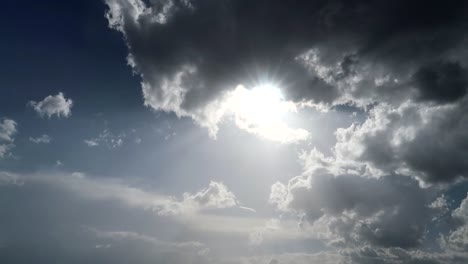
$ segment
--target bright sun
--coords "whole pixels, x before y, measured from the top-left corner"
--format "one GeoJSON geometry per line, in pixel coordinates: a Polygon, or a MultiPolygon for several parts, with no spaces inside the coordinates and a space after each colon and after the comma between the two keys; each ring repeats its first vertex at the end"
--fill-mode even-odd
{"type": "Polygon", "coordinates": [[[288,113],[297,111],[296,106],[293,102],[285,100],[284,96],[279,88],[271,84],[263,84],[248,90],[242,85],[238,85],[234,91],[230,94],[227,107],[234,117],[238,127],[268,139],[285,143],[302,140],[308,137],[308,132],[302,129],[295,129],[291,128],[285,123],[285,119],[288,113]]]}

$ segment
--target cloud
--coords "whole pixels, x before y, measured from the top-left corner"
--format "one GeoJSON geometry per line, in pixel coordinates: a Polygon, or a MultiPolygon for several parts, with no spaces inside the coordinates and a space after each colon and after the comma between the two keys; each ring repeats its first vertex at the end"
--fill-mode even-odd
{"type": "Polygon", "coordinates": [[[16,134],[17,130],[16,128],[17,124],[14,120],[3,118],[0,123],[0,140],[9,142],[13,142],[14,140],[13,136],[16,134]]]}
{"type": "MultiPolygon", "coordinates": [[[[403,83],[408,88],[414,72],[426,72],[427,67],[438,61],[445,61],[449,64],[462,64],[467,55],[464,49],[466,33],[463,29],[467,22],[463,12],[467,10],[466,4],[456,1],[442,4],[436,2],[422,5],[405,1],[392,1],[392,3],[374,2],[323,1],[298,3],[262,1],[254,3],[246,1],[208,3],[201,1],[176,1],[152,2],[120,0],[106,0],[109,9],[107,16],[110,26],[124,34],[129,50],[128,63],[142,76],[145,102],[154,108],[181,114],[201,111],[224,91],[232,89],[239,84],[249,85],[251,79],[273,78],[279,80],[295,101],[313,101],[317,103],[331,103],[352,98],[356,100],[368,99],[379,101],[398,97],[409,89],[395,89],[403,83]],[[402,20],[402,16],[410,18],[402,20]]],[[[438,80],[425,79],[427,85],[417,87],[424,91],[433,90],[437,94],[443,84],[435,85],[427,83],[438,80]]]]}
{"type": "Polygon", "coordinates": [[[409,264],[417,264],[421,263],[428,264],[455,263],[463,263],[456,259],[450,259],[450,257],[443,254],[431,253],[416,250],[410,251],[399,248],[383,249],[378,249],[370,247],[362,247],[357,249],[345,250],[341,253],[341,258],[344,263],[355,264],[375,264],[379,263],[394,264],[402,263],[409,264]]]}
{"type": "Polygon", "coordinates": [[[351,176],[347,175],[335,176],[318,172],[312,175],[296,177],[290,180],[286,186],[279,182],[273,185],[269,201],[280,210],[293,212],[304,215],[305,220],[312,224],[318,224],[322,222],[330,232],[329,239],[329,245],[364,245],[369,244],[381,247],[392,247],[411,248],[420,245],[424,235],[425,227],[430,220],[433,213],[427,206],[430,192],[419,188],[418,183],[405,177],[386,177],[378,179],[351,176]]]}
{"type": "Polygon", "coordinates": [[[42,143],[46,144],[50,143],[52,139],[49,135],[44,134],[40,136],[35,138],[33,137],[29,137],[29,140],[34,143],[38,144],[42,143]]]}
{"type": "Polygon", "coordinates": [[[217,182],[211,181],[208,187],[194,194],[184,193],[183,197],[183,202],[189,204],[194,204],[198,207],[207,208],[227,208],[236,206],[238,203],[237,199],[233,193],[229,191],[225,185],[217,182]]]}
{"type": "MultiPolygon", "coordinates": [[[[387,176],[378,178],[331,174],[336,168],[329,167],[332,163],[323,163],[318,165],[311,160],[319,161],[325,157],[315,150],[310,153],[313,157],[304,161],[304,174],[293,178],[286,184],[278,182],[271,187],[270,202],[281,212],[295,214],[303,219],[299,224],[303,234],[310,234],[326,243],[337,259],[335,263],[359,264],[364,263],[386,263],[391,264],[432,263],[436,264],[447,263],[460,264],[468,261],[467,251],[468,247],[468,198],[464,199],[458,208],[452,209],[444,195],[437,196],[440,188],[421,188],[416,180],[405,176],[387,176]],[[434,221],[447,224],[447,230],[439,229],[440,243],[433,244],[431,233],[436,232],[434,221]]],[[[254,233],[251,239],[252,243],[258,244],[263,242],[264,235],[276,231],[266,230],[266,226],[258,235],[254,233]]],[[[273,225],[274,230],[281,227],[273,225]]],[[[304,154],[303,159],[307,158],[304,154]]]]}
{"type": "MultiPolygon", "coordinates": [[[[303,174],[289,180],[287,184],[279,182],[272,185],[269,201],[281,212],[296,215],[301,218],[300,225],[303,233],[309,233],[322,240],[330,247],[337,250],[337,258],[344,263],[387,263],[391,264],[404,263],[465,263],[468,259],[466,252],[468,243],[468,213],[468,198],[462,201],[459,207],[454,210],[444,194],[439,195],[442,189],[437,186],[422,188],[416,179],[402,175],[386,172],[379,177],[372,177],[372,171],[366,170],[365,165],[342,161],[339,156],[327,157],[315,149],[302,154],[303,174]],[[434,232],[440,232],[440,244],[431,245],[434,232]],[[445,224],[447,229],[437,229],[436,224],[445,224]],[[366,171],[369,175],[365,176],[366,171]]],[[[257,244],[263,241],[262,233],[258,236],[253,236],[252,241],[257,244]]],[[[388,129],[376,129],[371,135],[375,135],[388,129]]],[[[392,112],[384,112],[393,116],[392,112]]],[[[388,124],[386,121],[379,124],[388,124]]]]}
{"type": "Polygon", "coordinates": [[[135,144],[140,144],[142,140],[135,134],[137,130],[132,129],[119,132],[117,134],[106,128],[101,132],[100,132],[98,136],[83,140],[83,143],[90,147],[102,146],[106,146],[110,149],[122,147],[128,138],[132,137],[135,144]]]}
{"type": "Polygon", "coordinates": [[[206,249],[206,246],[202,243],[197,241],[179,242],[170,242],[162,240],[156,237],[140,234],[135,232],[127,231],[106,231],[98,230],[90,228],[90,231],[94,233],[98,238],[103,239],[110,239],[110,241],[133,240],[154,245],[160,249],[165,248],[173,250],[191,250],[195,249],[196,251],[206,249]]]}
{"type": "Polygon", "coordinates": [[[73,105],[73,100],[65,98],[63,93],[59,92],[56,96],[49,95],[42,100],[38,102],[34,101],[31,101],[27,104],[30,106],[42,117],[46,116],[49,118],[55,115],[58,117],[63,117],[68,118],[71,114],[71,109],[73,105]]]}
{"type": "Polygon", "coordinates": [[[100,144],[95,140],[91,139],[89,140],[84,140],[83,142],[90,147],[98,146],[100,144]]]}
{"type": "Polygon", "coordinates": [[[398,173],[417,178],[424,183],[443,183],[454,182],[462,178],[468,178],[468,168],[465,161],[468,157],[468,148],[465,143],[468,139],[468,127],[466,126],[468,113],[467,97],[456,104],[442,105],[428,105],[412,102],[408,102],[398,107],[393,107],[389,105],[379,105],[370,111],[367,120],[362,124],[356,124],[344,129],[338,129],[336,133],[338,141],[334,149],[337,160],[344,161],[368,167],[375,176],[387,174],[398,173]]]}
{"type": "Polygon", "coordinates": [[[464,253],[466,261],[468,258],[468,254],[465,252],[468,252],[468,192],[466,197],[461,203],[459,207],[452,212],[452,216],[458,223],[455,229],[446,236],[442,238],[442,244],[444,248],[453,252],[460,253],[464,253]]]}
{"type": "Polygon", "coordinates": [[[0,186],[16,185],[19,186],[23,185],[24,183],[20,177],[18,175],[5,172],[0,172],[0,186]]]}
{"type": "Polygon", "coordinates": [[[180,116],[190,117],[209,130],[211,135],[215,136],[223,120],[232,118],[241,129],[271,140],[290,143],[305,140],[309,133],[302,129],[294,129],[281,122],[268,126],[240,118],[246,116],[235,109],[228,109],[229,96],[241,85],[249,90],[264,83],[275,83],[285,94],[284,101],[303,106],[318,106],[322,109],[347,103],[361,107],[383,103],[396,108],[408,100],[437,105],[458,102],[466,95],[466,73],[468,54],[465,50],[467,33],[463,29],[468,23],[464,13],[468,6],[458,1],[451,1],[443,4],[435,2],[422,5],[405,1],[379,2],[320,1],[293,3],[280,1],[266,2],[236,1],[232,3],[195,1],[152,1],[107,0],[108,11],[106,15],[110,27],[122,33],[129,52],[128,63],[141,78],[144,104],[158,111],[173,112],[180,116]]]}
{"type": "Polygon", "coordinates": [[[127,136],[127,134],[123,132],[119,134],[116,135],[107,129],[105,129],[96,137],[95,138],[87,139],[83,141],[87,146],[92,147],[98,146],[102,144],[107,145],[108,148],[116,148],[121,147],[124,143],[124,141],[127,136]]]}
{"type": "MultiPolygon", "coordinates": [[[[216,135],[219,123],[225,118],[223,108],[226,101],[226,95],[240,85],[251,89],[263,83],[277,83],[280,88],[286,91],[286,85],[297,87],[307,86],[317,97],[318,102],[333,100],[337,94],[336,89],[315,76],[311,76],[306,69],[295,60],[304,45],[303,40],[313,38],[313,34],[307,34],[309,27],[298,23],[301,18],[312,23],[311,16],[303,14],[295,21],[299,31],[293,32],[282,30],[282,34],[270,31],[274,24],[279,25],[278,29],[283,29],[275,16],[284,9],[281,4],[271,5],[272,13],[266,18],[261,18],[249,13],[239,16],[233,11],[237,8],[242,9],[246,3],[236,3],[233,9],[229,8],[222,2],[214,3],[179,1],[167,1],[165,5],[152,1],[148,6],[144,1],[106,0],[109,9],[107,15],[110,27],[122,32],[129,50],[128,62],[142,78],[142,87],[145,105],[160,111],[173,112],[180,116],[189,116],[201,125],[208,128],[212,136],[216,135]],[[270,21],[269,26],[256,29],[250,26],[253,22],[270,21]],[[268,41],[268,46],[257,45],[262,37],[281,38],[274,41],[268,41]],[[293,49],[289,50],[286,43],[298,44],[296,54],[293,49]],[[212,26],[206,27],[208,22],[203,19],[208,17],[212,26]],[[280,72],[282,76],[275,76],[275,72],[280,72]],[[224,16],[213,16],[216,12],[224,16]]],[[[293,134],[289,137],[304,138],[304,131],[290,131],[281,127],[282,133],[293,134]]],[[[258,129],[246,131],[256,134],[264,134],[258,129]]]]}
{"type": "Polygon", "coordinates": [[[129,206],[141,208],[150,210],[162,216],[167,216],[190,215],[200,213],[205,210],[221,209],[225,208],[238,207],[239,203],[235,195],[222,183],[211,181],[207,187],[195,193],[184,192],[181,199],[171,196],[163,195],[138,188],[125,185],[116,180],[101,180],[88,177],[85,174],[76,172],[69,175],[52,174],[48,175],[24,175],[8,173],[1,174],[26,183],[44,183],[60,187],[76,194],[86,199],[118,201],[129,206]]]}
{"type": "Polygon", "coordinates": [[[414,74],[413,79],[420,92],[420,98],[423,100],[428,100],[440,102],[452,102],[465,96],[467,91],[468,83],[467,70],[458,62],[450,62],[438,61],[438,62],[423,66],[414,74]]]}
{"type": "Polygon", "coordinates": [[[0,118],[0,158],[2,158],[8,155],[9,155],[10,151],[14,146],[13,141],[14,143],[14,136],[16,135],[17,131],[17,124],[14,120],[6,118],[2,118],[1,120],[0,118]]]}

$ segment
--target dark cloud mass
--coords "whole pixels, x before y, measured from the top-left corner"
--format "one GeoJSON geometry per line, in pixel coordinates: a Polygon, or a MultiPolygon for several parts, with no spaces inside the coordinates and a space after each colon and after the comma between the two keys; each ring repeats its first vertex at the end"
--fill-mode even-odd
{"type": "MultiPolygon", "coordinates": [[[[165,78],[169,79],[188,65],[194,67],[193,74],[189,74],[180,83],[184,91],[178,103],[182,109],[191,110],[211,101],[223,90],[230,89],[240,83],[250,84],[252,80],[269,75],[278,80],[294,100],[311,100],[315,102],[332,103],[344,94],[350,93],[349,88],[330,84],[329,80],[313,71],[308,71],[297,62],[296,57],[313,48],[318,48],[324,65],[339,64],[343,76],[363,75],[359,72],[350,72],[350,55],[355,56],[355,64],[383,67],[387,71],[385,75],[406,79],[414,72],[424,94],[451,98],[457,95],[461,96],[459,81],[446,81],[457,75],[457,66],[443,66],[433,69],[439,78],[429,77],[427,62],[456,55],[463,46],[466,35],[466,2],[458,1],[308,1],[149,1],[148,5],[141,1],[108,0],[110,23],[124,33],[135,68],[150,87],[148,92],[155,97],[154,108],[163,108],[160,101],[166,100],[161,84],[165,78]],[[454,92],[444,92],[439,90],[449,90],[454,92]]],[[[379,78],[376,73],[368,76],[361,83],[379,78]]],[[[151,101],[148,94],[146,100],[151,101]]]]}
{"type": "Polygon", "coordinates": [[[416,84],[420,91],[420,97],[424,100],[432,100],[438,102],[451,102],[463,97],[466,93],[468,82],[467,70],[461,66],[460,63],[454,62],[437,62],[422,67],[415,73],[413,77],[416,84]]]}
{"type": "Polygon", "coordinates": [[[307,221],[313,223],[321,219],[327,222],[328,228],[337,237],[329,243],[340,245],[371,245],[381,247],[389,247],[412,248],[420,245],[423,238],[426,226],[434,212],[427,205],[430,200],[430,192],[425,192],[418,187],[417,183],[404,177],[386,177],[379,179],[369,179],[344,175],[336,177],[320,173],[309,176],[301,176],[291,180],[286,188],[286,196],[278,196],[281,192],[275,192],[275,188],[284,188],[279,185],[274,186],[270,200],[275,201],[280,208],[286,208],[305,213],[307,221]]]}

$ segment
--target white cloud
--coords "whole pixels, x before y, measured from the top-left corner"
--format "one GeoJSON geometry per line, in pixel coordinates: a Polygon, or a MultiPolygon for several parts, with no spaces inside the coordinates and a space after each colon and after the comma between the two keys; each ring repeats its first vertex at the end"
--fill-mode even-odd
{"type": "Polygon", "coordinates": [[[186,193],[183,194],[183,202],[190,205],[194,204],[195,206],[205,208],[227,208],[237,206],[238,202],[234,194],[228,190],[226,186],[222,183],[211,181],[208,187],[194,194],[186,193]]]}
{"type": "Polygon", "coordinates": [[[88,139],[90,140],[84,140],[83,142],[90,147],[98,146],[99,144],[97,141],[93,139],[88,139]]]}
{"type": "Polygon", "coordinates": [[[49,95],[42,100],[38,102],[34,101],[30,101],[28,104],[42,117],[46,116],[49,118],[55,115],[58,117],[63,117],[68,118],[71,114],[71,109],[73,105],[73,100],[65,98],[62,92],[60,92],[56,96],[49,95]]]}
{"type": "Polygon", "coordinates": [[[14,143],[14,137],[17,132],[17,124],[14,120],[6,118],[2,118],[4,119],[0,119],[0,158],[2,158],[10,154],[10,150],[14,147],[13,141],[14,143]]]}
{"type": "Polygon", "coordinates": [[[51,142],[52,140],[52,138],[48,135],[44,134],[40,136],[35,138],[33,137],[29,137],[29,140],[34,143],[38,144],[42,143],[47,144],[51,142]]]}
{"type": "Polygon", "coordinates": [[[14,120],[3,118],[4,119],[0,119],[0,140],[10,142],[14,141],[14,140],[13,136],[16,134],[17,130],[16,128],[17,124],[14,120]]]}

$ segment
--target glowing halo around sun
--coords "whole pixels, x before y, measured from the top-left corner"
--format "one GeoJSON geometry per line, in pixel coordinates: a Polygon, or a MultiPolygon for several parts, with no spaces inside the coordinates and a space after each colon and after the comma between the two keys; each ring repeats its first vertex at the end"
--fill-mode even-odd
{"type": "Polygon", "coordinates": [[[229,93],[225,105],[227,111],[234,119],[237,126],[242,129],[267,139],[284,143],[290,143],[304,140],[308,138],[309,134],[306,130],[293,128],[289,127],[285,121],[287,114],[297,112],[296,105],[292,102],[285,99],[280,89],[276,86],[269,83],[265,83],[252,88],[248,89],[242,85],[238,85],[234,90],[229,93]]]}

